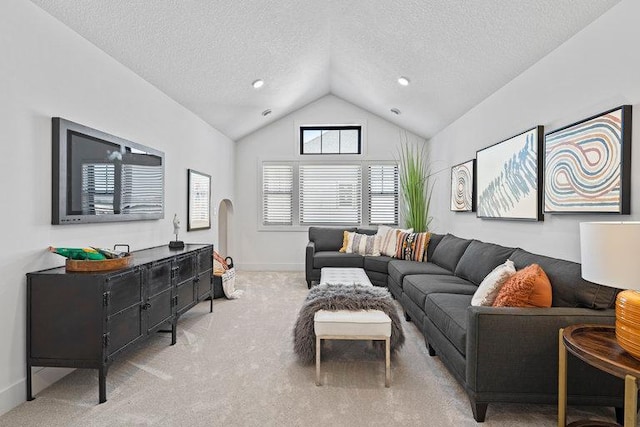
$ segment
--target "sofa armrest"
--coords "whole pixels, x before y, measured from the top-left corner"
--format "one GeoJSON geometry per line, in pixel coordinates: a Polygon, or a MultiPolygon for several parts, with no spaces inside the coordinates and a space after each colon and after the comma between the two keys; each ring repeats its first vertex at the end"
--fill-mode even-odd
{"type": "MultiPolygon", "coordinates": [[[[545,401],[551,395],[557,394],[558,356],[558,329],[574,324],[594,323],[601,324],[615,324],[615,313],[613,309],[601,310],[557,307],[547,308],[519,308],[469,307],[467,312],[468,318],[466,348],[466,380],[468,391],[473,394],[480,400],[489,399],[494,395],[504,395],[508,397],[509,393],[526,393],[535,400],[545,401]]],[[[568,394],[586,396],[582,401],[587,402],[593,396],[618,397],[621,383],[611,376],[598,371],[581,361],[571,357],[569,363],[568,394]]]]}
{"type": "Polygon", "coordinates": [[[310,281],[312,280],[311,275],[313,267],[313,260],[315,252],[315,244],[313,241],[309,241],[306,247],[305,260],[305,266],[306,280],[310,287],[310,281]]]}

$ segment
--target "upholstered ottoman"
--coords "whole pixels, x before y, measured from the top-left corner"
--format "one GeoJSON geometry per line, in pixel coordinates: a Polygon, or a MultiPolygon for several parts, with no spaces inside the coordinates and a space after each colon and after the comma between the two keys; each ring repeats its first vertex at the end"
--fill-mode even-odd
{"type": "Polygon", "coordinates": [[[346,310],[331,311],[327,310],[318,310],[314,316],[314,329],[316,337],[316,385],[320,386],[321,341],[325,339],[340,340],[385,340],[385,388],[390,386],[390,350],[391,320],[389,316],[380,310],[360,310],[356,311],[346,310]]]}
{"type": "Polygon", "coordinates": [[[329,267],[328,267],[321,268],[320,284],[340,284],[351,285],[356,284],[373,286],[371,282],[366,274],[364,269],[360,268],[329,267]]]}

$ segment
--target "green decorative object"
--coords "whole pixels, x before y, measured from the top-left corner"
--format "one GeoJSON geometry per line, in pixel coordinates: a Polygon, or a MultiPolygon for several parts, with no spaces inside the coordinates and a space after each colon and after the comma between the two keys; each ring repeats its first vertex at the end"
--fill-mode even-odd
{"type": "Polygon", "coordinates": [[[432,218],[429,214],[431,198],[433,190],[433,186],[430,180],[431,171],[426,147],[425,143],[421,141],[414,143],[409,141],[406,133],[403,133],[398,159],[400,188],[403,203],[402,210],[406,228],[413,228],[414,232],[421,232],[428,231],[432,218]]]}

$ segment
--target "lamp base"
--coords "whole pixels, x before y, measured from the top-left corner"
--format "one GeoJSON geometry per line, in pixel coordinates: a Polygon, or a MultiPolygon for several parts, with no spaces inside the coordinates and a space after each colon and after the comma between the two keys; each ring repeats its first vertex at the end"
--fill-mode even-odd
{"type": "Polygon", "coordinates": [[[631,355],[635,358],[640,360],[640,292],[629,290],[624,290],[618,294],[616,301],[616,337],[619,345],[631,355]]]}
{"type": "Polygon", "coordinates": [[[176,241],[170,241],[169,244],[169,248],[172,249],[183,249],[185,246],[184,242],[175,240],[176,241]]]}

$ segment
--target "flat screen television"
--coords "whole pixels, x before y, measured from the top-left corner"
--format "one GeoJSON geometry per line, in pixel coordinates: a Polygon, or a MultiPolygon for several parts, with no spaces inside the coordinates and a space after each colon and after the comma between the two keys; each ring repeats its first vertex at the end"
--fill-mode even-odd
{"type": "Polygon", "coordinates": [[[91,128],[54,116],[52,123],[53,162],[52,167],[52,224],[69,224],[159,219],[164,217],[164,152],[91,128]]]}

